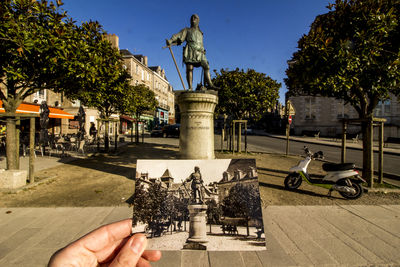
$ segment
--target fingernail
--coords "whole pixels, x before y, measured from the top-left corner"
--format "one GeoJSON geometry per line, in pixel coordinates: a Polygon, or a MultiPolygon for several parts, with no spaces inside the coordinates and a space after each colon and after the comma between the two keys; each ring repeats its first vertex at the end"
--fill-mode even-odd
{"type": "Polygon", "coordinates": [[[142,235],[138,235],[137,237],[136,235],[132,241],[131,246],[132,251],[136,254],[141,254],[144,249],[145,248],[143,248],[146,237],[142,235]]]}

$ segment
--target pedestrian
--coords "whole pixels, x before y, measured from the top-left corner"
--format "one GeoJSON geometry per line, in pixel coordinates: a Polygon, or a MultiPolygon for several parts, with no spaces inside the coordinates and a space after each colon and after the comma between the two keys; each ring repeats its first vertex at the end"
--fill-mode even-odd
{"type": "Polygon", "coordinates": [[[92,121],[91,124],[89,131],[90,136],[93,136],[95,139],[95,137],[97,134],[97,130],[94,123],[92,121]]]}

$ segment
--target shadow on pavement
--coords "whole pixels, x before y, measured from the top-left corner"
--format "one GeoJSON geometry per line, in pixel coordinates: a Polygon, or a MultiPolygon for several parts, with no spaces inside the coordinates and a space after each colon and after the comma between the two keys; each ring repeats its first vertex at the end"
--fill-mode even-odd
{"type": "Polygon", "coordinates": [[[136,163],[138,159],[175,159],[179,157],[179,152],[176,147],[169,145],[163,145],[157,144],[145,143],[143,144],[129,144],[123,147],[120,147],[116,154],[97,154],[89,158],[76,160],[66,163],[67,164],[95,170],[112,174],[123,176],[129,179],[133,180],[136,172],[136,163]]]}
{"type": "MultiPolygon", "coordinates": [[[[323,198],[327,198],[327,194],[321,194],[306,190],[300,189],[294,189],[289,191],[294,192],[306,195],[318,197],[323,198]]],[[[281,185],[272,184],[264,182],[259,182],[259,186],[262,187],[267,187],[276,189],[281,190],[288,191],[287,188],[286,190],[283,184],[281,185]]],[[[341,199],[343,198],[331,196],[330,198],[333,199],[341,199]]]]}

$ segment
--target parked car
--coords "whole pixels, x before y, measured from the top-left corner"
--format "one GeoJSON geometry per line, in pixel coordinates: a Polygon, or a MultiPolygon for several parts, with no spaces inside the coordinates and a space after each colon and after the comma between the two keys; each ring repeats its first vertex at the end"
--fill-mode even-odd
{"type": "Polygon", "coordinates": [[[157,126],[150,132],[150,136],[153,137],[162,137],[163,135],[163,127],[159,126],[157,126]]]}
{"type": "Polygon", "coordinates": [[[246,135],[244,134],[251,135],[255,135],[255,133],[254,129],[250,128],[246,128],[248,129],[242,129],[242,135],[246,135]]]}
{"type": "Polygon", "coordinates": [[[180,133],[180,124],[175,124],[171,125],[167,125],[163,127],[162,132],[162,136],[164,137],[168,137],[172,136],[175,137],[179,137],[180,133]]]}

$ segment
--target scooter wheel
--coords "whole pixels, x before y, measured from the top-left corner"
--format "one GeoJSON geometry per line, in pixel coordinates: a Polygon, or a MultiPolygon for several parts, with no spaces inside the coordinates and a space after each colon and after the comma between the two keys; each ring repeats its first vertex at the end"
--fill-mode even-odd
{"type": "Polygon", "coordinates": [[[296,189],[300,186],[302,182],[302,178],[301,178],[300,174],[296,173],[291,173],[285,178],[284,183],[286,189],[290,189],[291,190],[296,189]]]}
{"type": "Polygon", "coordinates": [[[345,192],[340,192],[339,190],[339,194],[343,196],[344,198],[349,199],[356,199],[360,198],[363,194],[364,190],[360,183],[358,183],[352,182],[352,188],[355,189],[356,193],[354,194],[347,193],[345,192]]]}

